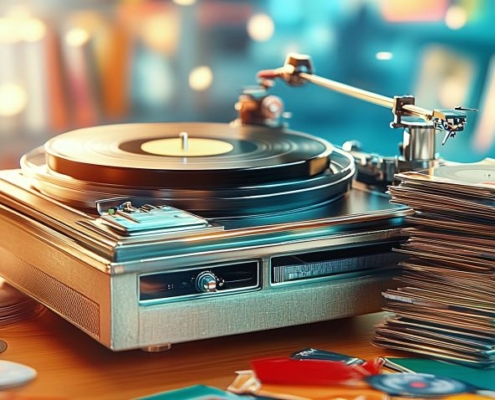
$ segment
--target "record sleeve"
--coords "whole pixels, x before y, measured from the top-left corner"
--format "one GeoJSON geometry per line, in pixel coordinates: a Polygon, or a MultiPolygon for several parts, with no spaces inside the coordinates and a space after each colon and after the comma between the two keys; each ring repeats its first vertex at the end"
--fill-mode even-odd
{"type": "Polygon", "coordinates": [[[400,263],[402,270],[401,275],[397,277],[398,287],[384,292],[384,309],[393,315],[377,327],[373,342],[378,346],[410,352],[444,360],[470,364],[479,368],[495,368],[495,308],[494,304],[495,270],[495,164],[494,160],[487,159],[479,163],[446,165],[418,172],[405,172],[396,175],[398,184],[388,187],[392,202],[408,206],[414,210],[414,214],[405,218],[410,225],[402,230],[409,237],[396,251],[409,257],[400,263]]]}

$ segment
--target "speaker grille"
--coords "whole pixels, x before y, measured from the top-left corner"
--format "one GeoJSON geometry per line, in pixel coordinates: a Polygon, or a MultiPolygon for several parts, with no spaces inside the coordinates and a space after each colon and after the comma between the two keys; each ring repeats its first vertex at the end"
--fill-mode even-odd
{"type": "Polygon", "coordinates": [[[0,274],[7,280],[18,286],[22,290],[62,316],[75,325],[96,338],[100,337],[99,305],[76,291],[30,264],[20,259],[4,249],[0,247],[0,274]]]}

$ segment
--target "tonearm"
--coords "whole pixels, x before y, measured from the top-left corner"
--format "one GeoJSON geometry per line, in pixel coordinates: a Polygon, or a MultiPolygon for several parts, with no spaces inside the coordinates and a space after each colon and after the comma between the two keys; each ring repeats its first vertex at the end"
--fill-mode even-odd
{"type": "Polygon", "coordinates": [[[280,78],[292,86],[299,86],[309,82],[337,92],[391,109],[393,114],[392,128],[404,128],[404,134],[400,157],[383,157],[378,155],[361,152],[355,142],[347,142],[342,146],[354,155],[361,180],[380,185],[391,183],[394,173],[401,171],[427,168],[436,166],[439,160],[435,150],[435,138],[437,130],[444,132],[443,145],[458,132],[464,130],[467,108],[457,107],[448,110],[428,109],[416,105],[412,95],[388,97],[354,87],[315,75],[310,57],[306,55],[291,53],[287,57],[283,66],[276,69],[259,71],[258,76],[262,86],[269,87],[274,79],[280,78]]]}

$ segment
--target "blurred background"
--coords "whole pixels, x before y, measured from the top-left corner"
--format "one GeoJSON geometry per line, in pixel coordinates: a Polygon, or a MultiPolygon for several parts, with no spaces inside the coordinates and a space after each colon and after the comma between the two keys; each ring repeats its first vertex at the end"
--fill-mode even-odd
{"type": "MultiPolygon", "coordinates": [[[[318,75],[387,96],[411,94],[416,97],[416,104],[426,108],[449,108],[459,105],[476,108],[478,112],[469,113],[467,129],[439,148],[440,154],[448,160],[472,162],[495,154],[495,1],[491,0],[204,0],[129,0],[125,1],[73,0],[3,0],[0,4],[0,168],[16,168],[21,155],[57,134],[80,127],[125,122],[177,122],[184,121],[229,122],[236,118],[234,105],[243,88],[255,84],[257,71],[281,66],[287,53],[294,51],[310,55],[318,75]]],[[[389,128],[392,117],[391,110],[312,85],[292,88],[279,81],[271,91],[284,99],[286,110],[293,114],[288,123],[292,129],[320,136],[337,145],[351,139],[361,141],[363,150],[389,156],[397,154],[403,132],[389,128]]]]}

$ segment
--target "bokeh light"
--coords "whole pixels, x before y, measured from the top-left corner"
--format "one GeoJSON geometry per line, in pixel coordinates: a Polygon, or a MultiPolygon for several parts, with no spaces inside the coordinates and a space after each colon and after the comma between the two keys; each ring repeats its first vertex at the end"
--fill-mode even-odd
{"type": "Polygon", "coordinates": [[[175,48],[175,44],[177,41],[177,35],[178,25],[176,16],[169,13],[161,12],[146,19],[141,29],[141,36],[143,40],[150,48],[160,52],[171,53],[175,48]]]}
{"type": "Polygon", "coordinates": [[[65,37],[65,41],[68,46],[73,47],[80,47],[87,43],[90,39],[90,35],[88,31],[82,28],[77,27],[73,27],[75,28],[71,28],[66,34],[65,37]]]}
{"type": "Polygon", "coordinates": [[[377,60],[386,61],[386,60],[390,60],[393,58],[393,54],[392,52],[384,51],[380,51],[382,52],[377,52],[375,56],[377,60]]]}
{"type": "Polygon", "coordinates": [[[21,113],[26,107],[28,101],[28,97],[26,92],[24,88],[17,84],[7,83],[0,86],[0,116],[8,117],[17,115],[21,113]]]}
{"type": "Polygon", "coordinates": [[[190,6],[196,3],[196,0],[173,0],[174,3],[181,6],[190,6]]]}
{"type": "Polygon", "coordinates": [[[451,5],[447,10],[445,18],[445,22],[448,27],[453,30],[459,29],[465,26],[466,22],[467,22],[468,16],[467,10],[463,7],[455,5],[451,5]]]}
{"type": "Polygon", "coordinates": [[[196,91],[203,91],[209,88],[213,81],[213,74],[211,70],[208,66],[201,66],[194,68],[191,72],[189,76],[189,84],[190,88],[196,91]]]}
{"type": "Polygon", "coordinates": [[[16,21],[10,18],[0,18],[0,43],[15,43],[21,40],[17,26],[16,21]]]}
{"type": "Polygon", "coordinates": [[[247,30],[249,35],[253,40],[262,42],[270,39],[273,35],[275,31],[275,26],[273,21],[268,15],[264,14],[257,14],[252,16],[249,20],[247,24],[247,30]]]}
{"type": "Polygon", "coordinates": [[[27,18],[23,23],[21,29],[21,35],[24,40],[28,42],[34,42],[42,40],[45,37],[47,28],[45,23],[41,20],[37,18],[27,18]]]}

